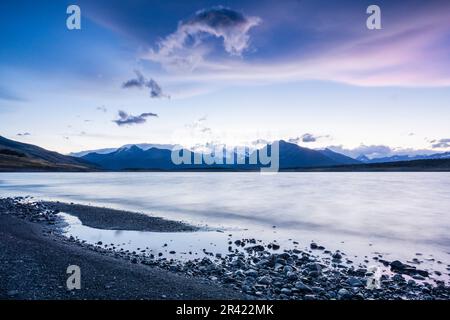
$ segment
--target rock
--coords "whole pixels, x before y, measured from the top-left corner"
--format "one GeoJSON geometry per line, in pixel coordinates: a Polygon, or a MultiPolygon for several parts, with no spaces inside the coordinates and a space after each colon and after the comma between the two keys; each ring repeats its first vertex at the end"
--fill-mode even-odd
{"type": "Polygon", "coordinates": [[[281,294],[290,295],[292,294],[290,293],[292,293],[290,289],[286,288],[282,288],[281,290],[281,294]]]}
{"type": "Polygon", "coordinates": [[[232,283],[236,282],[236,278],[235,280],[234,278],[230,276],[228,277],[223,278],[223,281],[226,283],[232,283]]]}
{"type": "Polygon", "coordinates": [[[343,288],[338,291],[338,298],[342,300],[344,300],[351,299],[353,295],[348,290],[344,288],[343,288]]]}
{"type": "Polygon", "coordinates": [[[414,272],[414,273],[419,275],[423,277],[428,277],[429,275],[428,271],[415,269],[414,272]]]}
{"type": "Polygon", "coordinates": [[[416,269],[416,268],[403,263],[397,260],[390,262],[390,264],[391,270],[395,272],[406,274],[411,276],[418,275],[422,277],[428,277],[429,275],[428,271],[416,269]]]}
{"type": "Polygon", "coordinates": [[[320,272],[314,271],[310,271],[308,274],[308,276],[312,278],[316,278],[320,277],[321,273],[320,275],[320,272]]]}
{"type": "Polygon", "coordinates": [[[395,260],[390,263],[391,268],[394,269],[401,270],[406,269],[407,265],[404,264],[398,260],[395,260]]]}
{"type": "Polygon", "coordinates": [[[240,269],[234,272],[235,276],[244,276],[244,274],[243,270],[240,269]]]}
{"type": "Polygon", "coordinates": [[[291,266],[287,265],[286,264],[283,268],[283,273],[287,274],[288,273],[293,271],[293,268],[291,266]]]}
{"type": "Polygon", "coordinates": [[[274,267],[274,270],[277,271],[278,271],[284,267],[284,265],[279,263],[276,263],[274,267]]]}
{"type": "Polygon", "coordinates": [[[325,293],[325,290],[323,288],[319,287],[311,287],[312,291],[316,294],[321,294],[325,293]]]}
{"type": "Polygon", "coordinates": [[[288,271],[286,275],[288,280],[290,281],[294,281],[298,279],[298,275],[295,272],[291,271],[289,273],[288,271]]]}
{"type": "Polygon", "coordinates": [[[245,286],[242,286],[242,291],[245,293],[251,293],[252,291],[251,287],[247,285],[243,285],[245,286]]]}
{"type": "Polygon", "coordinates": [[[279,254],[277,256],[278,259],[282,259],[287,260],[292,257],[290,255],[290,254],[286,252],[279,254]]]}
{"type": "Polygon", "coordinates": [[[351,278],[347,279],[346,283],[352,287],[364,287],[364,283],[359,279],[355,277],[349,277],[351,278]]]}
{"type": "Polygon", "coordinates": [[[322,266],[319,264],[318,263],[310,262],[305,265],[304,268],[310,272],[315,272],[319,274],[322,272],[322,266]]]}
{"type": "Polygon", "coordinates": [[[340,260],[342,259],[342,255],[338,252],[337,252],[333,254],[332,257],[334,260],[340,260]]]}
{"type": "Polygon", "coordinates": [[[11,290],[7,292],[7,295],[11,297],[18,295],[19,292],[16,290],[11,290]]]}
{"type": "Polygon", "coordinates": [[[295,284],[295,288],[301,292],[303,293],[307,292],[308,293],[312,293],[313,291],[310,287],[306,285],[301,281],[297,281],[295,284]]]}
{"type": "Polygon", "coordinates": [[[256,277],[258,276],[258,272],[257,271],[253,269],[250,269],[244,272],[246,276],[252,277],[256,277]]]}
{"type": "Polygon", "coordinates": [[[258,278],[257,282],[264,285],[270,285],[271,283],[272,282],[270,277],[268,276],[263,276],[259,278],[258,278]]]}
{"type": "Polygon", "coordinates": [[[397,274],[393,276],[392,279],[393,280],[397,282],[403,283],[404,281],[405,283],[405,278],[399,274],[397,274]]]}
{"type": "Polygon", "coordinates": [[[272,244],[272,248],[273,250],[277,250],[281,248],[280,247],[278,244],[272,244]]]}
{"type": "Polygon", "coordinates": [[[255,245],[257,246],[248,247],[244,250],[249,251],[263,251],[265,250],[264,246],[260,245],[255,245]]]}
{"type": "Polygon", "coordinates": [[[310,245],[310,248],[313,249],[318,249],[318,245],[316,243],[312,242],[310,245]]]}

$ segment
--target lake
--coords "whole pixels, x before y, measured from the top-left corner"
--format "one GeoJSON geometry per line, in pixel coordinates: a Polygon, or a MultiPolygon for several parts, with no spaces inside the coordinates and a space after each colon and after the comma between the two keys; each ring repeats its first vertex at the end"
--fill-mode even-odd
{"type": "MultiPolygon", "coordinates": [[[[178,248],[186,244],[178,242],[199,243],[197,249],[206,243],[216,246],[221,237],[217,230],[237,236],[250,236],[287,245],[293,241],[298,241],[306,248],[312,240],[332,250],[341,249],[356,260],[380,254],[388,260],[397,259],[412,260],[419,252],[430,268],[448,273],[446,267],[450,262],[450,173],[281,173],[273,175],[262,175],[258,173],[123,173],[0,173],[0,197],[30,195],[40,199],[80,203],[143,212],[150,215],[185,221],[189,223],[207,227],[208,232],[188,235],[170,235],[178,248]]],[[[166,242],[169,235],[158,235],[157,240],[163,237],[166,242]]]]}

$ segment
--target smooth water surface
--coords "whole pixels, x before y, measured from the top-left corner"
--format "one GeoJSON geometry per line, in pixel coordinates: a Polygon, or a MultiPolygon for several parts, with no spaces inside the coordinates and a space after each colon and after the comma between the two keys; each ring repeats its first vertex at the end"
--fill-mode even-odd
{"type": "Polygon", "coordinates": [[[296,240],[307,246],[313,240],[333,250],[340,249],[350,254],[361,256],[381,253],[388,259],[412,259],[419,253],[430,262],[442,261],[442,268],[435,268],[448,273],[445,267],[450,261],[450,173],[281,173],[273,175],[262,175],[258,173],[124,173],[0,173],[0,196],[30,195],[40,199],[56,200],[125,209],[220,229],[226,233],[245,234],[268,241],[289,242],[296,240]]]}

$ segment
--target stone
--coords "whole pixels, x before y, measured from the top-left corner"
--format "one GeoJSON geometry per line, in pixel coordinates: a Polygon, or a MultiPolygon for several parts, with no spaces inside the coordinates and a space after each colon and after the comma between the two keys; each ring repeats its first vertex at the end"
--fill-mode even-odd
{"type": "Polygon", "coordinates": [[[347,279],[346,283],[352,287],[364,287],[364,283],[359,279],[355,277],[349,277],[351,278],[347,279]]]}
{"type": "Polygon", "coordinates": [[[259,278],[258,278],[257,282],[264,285],[270,285],[271,283],[272,282],[270,277],[268,276],[263,276],[259,278]]]}
{"type": "Polygon", "coordinates": [[[291,295],[292,291],[290,289],[286,288],[282,288],[281,290],[281,294],[290,295],[291,295]]]}
{"type": "Polygon", "coordinates": [[[313,291],[310,287],[306,285],[301,281],[297,281],[295,284],[295,288],[301,292],[306,293],[304,292],[312,293],[313,291]]]}
{"type": "Polygon", "coordinates": [[[340,260],[342,259],[342,255],[338,252],[337,252],[333,254],[332,257],[334,260],[340,260]]]}
{"type": "Polygon", "coordinates": [[[248,269],[250,270],[245,271],[245,275],[250,277],[254,277],[258,276],[258,272],[257,271],[253,269],[248,269]]]}
{"type": "Polygon", "coordinates": [[[281,247],[277,244],[272,244],[272,249],[275,250],[279,250],[280,248],[281,247]]]}
{"type": "Polygon", "coordinates": [[[298,279],[298,275],[295,272],[291,271],[289,273],[288,271],[286,275],[288,280],[290,281],[294,281],[298,279]]]}
{"type": "Polygon", "coordinates": [[[347,289],[343,288],[338,291],[338,298],[342,300],[352,299],[350,298],[352,298],[352,294],[347,289]]]}

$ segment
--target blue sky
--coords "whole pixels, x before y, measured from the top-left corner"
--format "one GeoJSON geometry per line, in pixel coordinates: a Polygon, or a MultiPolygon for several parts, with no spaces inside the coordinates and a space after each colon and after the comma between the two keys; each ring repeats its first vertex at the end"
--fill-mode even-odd
{"type": "Polygon", "coordinates": [[[450,3],[446,1],[319,1],[315,0],[257,1],[20,1],[1,1],[0,20],[2,48],[0,52],[0,135],[65,153],[74,151],[118,146],[131,143],[178,143],[192,145],[210,142],[231,145],[249,144],[258,139],[286,139],[311,148],[321,148],[329,146],[351,155],[363,152],[374,157],[398,153],[450,152],[450,3]],[[81,9],[81,30],[67,30],[66,25],[66,7],[76,3],[81,9]],[[382,30],[368,30],[366,7],[375,3],[381,8],[382,30]]]}

